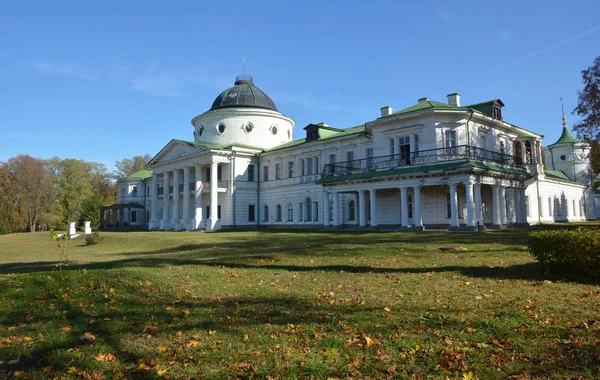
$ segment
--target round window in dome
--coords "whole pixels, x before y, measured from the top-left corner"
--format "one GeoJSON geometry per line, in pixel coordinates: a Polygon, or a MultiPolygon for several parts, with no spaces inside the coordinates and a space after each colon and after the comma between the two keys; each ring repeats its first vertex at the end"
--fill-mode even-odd
{"type": "Polygon", "coordinates": [[[562,161],[566,160],[566,156],[565,155],[561,155],[560,158],[562,161]]]}
{"type": "Polygon", "coordinates": [[[224,133],[224,132],[226,128],[225,124],[221,123],[219,125],[218,123],[217,129],[219,133],[224,133]]]}
{"type": "Polygon", "coordinates": [[[254,126],[250,123],[246,123],[243,127],[244,132],[249,133],[254,129],[254,126]]]}
{"type": "Polygon", "coordinates": [[[278,129],[277,125],[272,125],[270,129],[272,134],[275,135],[278,133],[278,129]]]}

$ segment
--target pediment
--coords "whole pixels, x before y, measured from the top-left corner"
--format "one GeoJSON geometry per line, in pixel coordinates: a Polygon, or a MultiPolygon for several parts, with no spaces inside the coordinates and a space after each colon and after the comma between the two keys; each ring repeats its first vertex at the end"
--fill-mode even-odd
{"type": "Polygon", "coordinates": [[[193,144],[195,143],[173,140],[172,140],[150,161],[150,165],[154,166],[176,160],[182,158],[188,157],[200,153],[206,152],[210,151],[206,148],[193,144]]]}

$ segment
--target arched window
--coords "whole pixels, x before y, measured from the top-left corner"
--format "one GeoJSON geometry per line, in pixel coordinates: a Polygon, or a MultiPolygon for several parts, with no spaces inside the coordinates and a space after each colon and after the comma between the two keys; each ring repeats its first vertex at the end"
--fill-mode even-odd
{"type": "Polygon", "coordinates": [[[269,208],[266,204],[264,207],[264,211],[263,220],[265,222],[269,222],[269,208]]]}
{"type": "Polygon", "coordinates": [[[293,220],[293,206],[290,202],[287,207],[287,220],[288,222],[292,222],[293,220]]]}
{"type": "Polygon", "coordinates": [[[519,161],[522,159],[522,147],[520,142],[516,141],[514,147],[514,155],[519,158],[516,160],[519,161]]]}
{"type": "Polygon", "coordinates": [[[277,222],[281,222],[282,220],[282,209],[281,205],[278,204],[276,207],[276,220],[277,222]]]}
{"type": "Polygon", "coordinates": [[[531,145],[529,141],[528,140],[525,144],[525,159],[527,164],[531,164],[532,162],[532,149],[531,145]]]}
{"type": "Polygon", "coordinates": [[[348,204],[348,220],[351,221],[355,221],[355,202],[354,200],[350,200],[348,204]]]}
{"type": "Polygon", "coordinates": [[[307,197],[305,202],[306,208],[305,217],[305,221],[312,221],[312,199],[308,197],[307,197]]]}

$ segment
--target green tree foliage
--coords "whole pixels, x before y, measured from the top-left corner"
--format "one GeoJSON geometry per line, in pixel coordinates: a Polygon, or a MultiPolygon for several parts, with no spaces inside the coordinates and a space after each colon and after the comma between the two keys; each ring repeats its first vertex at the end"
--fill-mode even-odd
{"type": "Polygon", "coordinates": [[[114,162],[117,169],[114,173],[114,177],[117,179],[121,178],[126,177],[138,171],[143,170],[149,170],[148,163],[152,157],[147,153],[142,156],[135,156],[131,158],[124,158],[123,160],[114,162]]]}
{"type": "Polygon", "coordinates": [[[100,223],[100,209],[104,202],[101,193],[98,191],[94,191],[90,197],[85,200],[83,204],[82,217],[84,221],[91,221],[91,229],[95,230],[99,229],[100,223]]]}
{"type": "Polygon", "coordinates": [[[90,197],[92,194],[93,164],[82,160],[70,159],[61,160],[57,158],[50,159],[54,174],[53,177],[58,204],[62,207],[63,219],[65,222],[77,220],[81,217],[84,200],[90,197]]]}
{"type": "Polygon", "coordinates": [[[578,103],[573,113],[583,117],[581,121],[573,126],[574,130],[581,139],[586,137],[593,140],[600,140],[600,55],[595,59],[594,64],[587,69],[582,71],[582,77],[584,85],[584,89],[578,92],[578,103]]]}

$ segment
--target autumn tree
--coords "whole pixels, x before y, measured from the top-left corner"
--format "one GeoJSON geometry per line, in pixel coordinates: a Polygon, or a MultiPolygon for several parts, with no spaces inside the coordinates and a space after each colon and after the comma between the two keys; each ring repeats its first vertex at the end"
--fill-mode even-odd
{"type": "Polygon", "coordinates": [[[149,170],[148,163],[152,157],[147,153],[142,156],[135,156],[131,158],[125,158],[122,160],[114,162],[117,169],[114,173],[114,177],[117,179],[121,178],[126,177],[138,171],[143,170],[149,170]]]}

